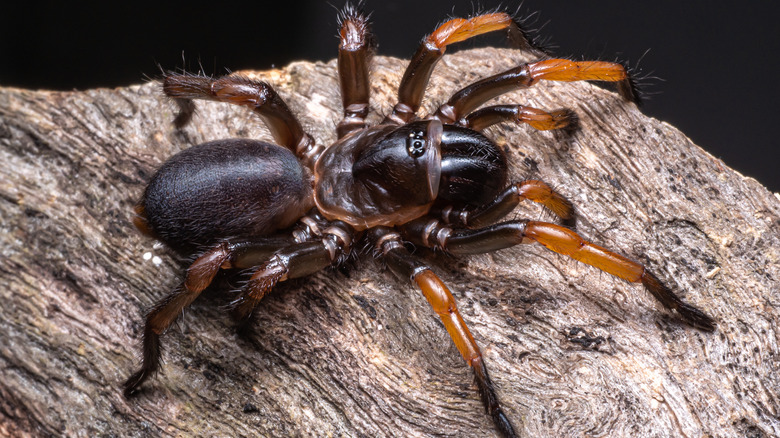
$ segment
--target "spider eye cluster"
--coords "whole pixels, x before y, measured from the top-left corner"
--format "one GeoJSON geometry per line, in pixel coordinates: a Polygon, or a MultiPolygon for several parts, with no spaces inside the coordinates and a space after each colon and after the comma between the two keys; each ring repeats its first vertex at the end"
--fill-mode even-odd
{"type": "Polygon", "coordinates": [[[426,143],[425,132],[421,130],[416,130],[409,133],[407,140],[407,152],[410,157],[417,158],[424,155],[426,143]]]}

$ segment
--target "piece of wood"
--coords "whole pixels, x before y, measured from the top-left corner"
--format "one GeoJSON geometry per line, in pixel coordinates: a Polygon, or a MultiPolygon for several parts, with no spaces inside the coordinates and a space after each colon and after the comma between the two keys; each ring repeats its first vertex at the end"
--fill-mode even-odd
{"type": "MultiPolygon", "coordinates": [[[[193,123],[179,133],[171,126],[176,107],[162,96],[158,82],[124,88],[63,92],[0,89],[0,280],[0,436],[491,436],[495,433],[475,390],[472,375],[423,297],[407,282],[395,278],[367,256],[346,273],[330,271],[279,286],[258,308],[252,335],[237,336],[225,308],[240,282],[198,300],[163,340],[165,362],[162,373],[132,400],[122,398],[121,383],[138,365],[142,312],[180,282],[183,265],[131,226],[132,209],[155,168],[176,152],[203,141],[232,137],[271,138],[262,123],[248,111],[223,104],[200,102],[193,123]]],[[[631,285],[535,245],[464,259],[428,256],[457,299],[461,311],[482,349],[507,413],[523,436],[740,437],[780,436],[779,333],[780,199],[756,182],[726,167],[668,124],[647,117],[613,93],[587,83],[544,83],[499,99],[550,109],[569,107],[579,114],[582,129],[572,137],[505,124],[487,133],[509,151],[514,179],[542,178],[574,201],[580,217],[578,231],[594,242],[644,262],[688,301],[716,318],[719,327],[711,335],[688,327],[663,310],[641,286],[631,285]]],[[[341,111],[334,60],[326,64],[300,62],[283,69],[251,74],[271,82],[318,142],[332,143],[341,111]]],[[[428,110],[464,84],[527,60],[520,51],[482,49],[447,55],[435,71],[427,94],[428,110]]],[[[377,56],[372,71],[372,121],[389,112],[405,61],[377,56]]],[[[536,206],[522,205],[514,216],[552,219],[536,206]]]]}

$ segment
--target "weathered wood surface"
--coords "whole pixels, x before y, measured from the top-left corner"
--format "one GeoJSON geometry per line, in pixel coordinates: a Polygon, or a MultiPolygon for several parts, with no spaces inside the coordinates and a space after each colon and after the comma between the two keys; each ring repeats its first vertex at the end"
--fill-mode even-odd
{"type": "MultiPolygon", "coordinates": [[[[157,83],[123,88],[61,93],[0,89],[0,279],[0,435],[23,436],[492,436],[493,428],[474,389],[471,374],[425,300],[408,283],[396,279],[371,260],[362,260],[350,273],[324,272],[277,288],[258,309],[253,335],[238,337],[224,308],[231,295],[215,293],[201,298],[163,339],[167,358],[162,374],[132,400],[123,399],[119,385],[137,366],[142,312],[179,282],[182,266],[131,227],[131,210],[154,169],[173,153],[203,141],[236,136],[270,139],[266,128],[249,112],[221,104],[203,103],[192,124],[179,133],[173,129],[174,106],[162,97],[157,83]]],[[[669,125],[647,117],[612,93],[588,84],[544,83],[501,99],[547,108],[570,107],[580,115],[582,130],[572,138],[507,124],[489,133],[509,150],[516,178],[542,178],[571,198],[580,213],[579,231],[592,240],[647,263],[688,300],[717,318],[718,331],[708,335],[680,324],[642,289],[533,245],[465,259],[432,256],[434,266],[454,292],[462,312],[483,350],[507,412],[525,436],[730,437],[780,435],[779,352],[780,200],[754,180],[737,174],[669,125]]],[[[274,84],[319,142],[332,142],[340,110],[334,61],[326,64],[296,63],[283,70],[256,73],[274,84]]],[[[460,85],[523,61],[521,52],[485,49],[449,55],[435,71],[428,102],[440,102],[460,85]]],[[[373,68],[372,110],[387,114],[404,64],[401,60],[378,57],[373,68]]],[[[536,206],[520,206],[517,217],[546,217],[536,206]]]]}

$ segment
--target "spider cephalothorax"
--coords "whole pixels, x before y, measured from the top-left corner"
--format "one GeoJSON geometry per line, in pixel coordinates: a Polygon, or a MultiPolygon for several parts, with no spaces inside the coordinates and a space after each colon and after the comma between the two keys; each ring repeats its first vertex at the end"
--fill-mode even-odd
{"type": "Polygon", "coordinates": [[[523,123],[540,130],[569,129],[577,122],[573,112],[563,109],[550,112],[522,105],[481,106],[498,95],[545,80],[566,81],[594,80],[616,82],[623,97],[632,101],[636,95],[627,71],[618,63],[547,58],[506,70],[462,88],[429,116],[417,116],[430,75],[448,45],[483,33],[505,29],[515,36],[524,48],[540,55],[509,14],[499,12],[446,21],[422,42],[403,75],[394,109],[379,125],[370,126],[365,122],[369,109],[369,63],[372,47],[367,17],[349,5],[342,11],[338,65],[344,116],[337,128],[338,140],[330,145],[316,144],[274,90],[266,83],[235,76],[216,78],[175,73],[165,76],[163,91],[180,105],[179,127],[188,121],[193,110],[192,99],[205,99],[247,106],[263,118],[277,144],[244,139],[219,140],[192,147],[171,158],[154,175],[136,209],[135,224],[146,233],[157,238],[179,254],[194,259],[181,286],[151,309],[146,319],[143,338],[143,365],[125,382],[125,395],[131,394],[160,367],[159,337],[224,268],[252,269],[252,273],[235,305],[237,319],[247,318],[263,296],[280,281],[303,276],[343,262],[353,251],[359,238],[395,273],[411,280],[420,289],[442,321],[461,354],[474,371],[479,393],[500,434],[515,437],[513,427],[501,408],[481,354],[455,304],[453,296],[422,258],[410,252],[410,246],[436,249],[457,256],[495,251],[522,243],[537,243],[628,281],[641,283],[667,308],[673,310],[688,324],[711,332],[715,321],[698,309],[682,301],[641,264],[588,242],[565,225],[527,220],[498,222],[524,200],[540,203],[568,225],[574,213],[569,201],[539,180],[509,182],[505,152],[480,131],[502,122],[523,123]]]}

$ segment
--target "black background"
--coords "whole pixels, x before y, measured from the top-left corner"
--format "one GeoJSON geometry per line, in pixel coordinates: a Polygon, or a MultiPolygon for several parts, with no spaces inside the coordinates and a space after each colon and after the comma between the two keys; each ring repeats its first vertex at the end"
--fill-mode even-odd
{"type": "MultiPolygon", "coordinates": [[[[776,26],[779,16],[775,2],[650,1],[629,3],[623,0],[567,2],[524,0],[519,12],[523,17],[536,12],[534,28],[557,47],[552,53],[577,59],[621,60],[638,67],[647,94],[643,112],[679,127],[697,144],[748,176],[754,177],[774,191],[780,191],[779,149],[775,129],[778,122],[780,35],[776,26]]],[[[0,85],[64,90],[131,85],[159,75],[158,64],[167,69],[183,68],[215,74],[242,69],[263,69],[301,59],[326,60],[336,56],[336,9],[325,1],[300,1],[205,3],[116,4],[74,5],[67,2],[4,7],[0,28],[0,85]]],[[[467,16],[474,10],[473,1],[367,0],[365,9],[371,13],[380,54],[409,58],[420,39],[448,15],[467,16]]],[[[455,46],[451,50],[493,42],[484,38],[455,46]]],[[[514,12],[520,2],[503,1],[507,9],[514,12]]],[[[479,1],[486,9],[498,6],[498,1],[479,1]]]]}

